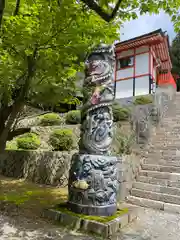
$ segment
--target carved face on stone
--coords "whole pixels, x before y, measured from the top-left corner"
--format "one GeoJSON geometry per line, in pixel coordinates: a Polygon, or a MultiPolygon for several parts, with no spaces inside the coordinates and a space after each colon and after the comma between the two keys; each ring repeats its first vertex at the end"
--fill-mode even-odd
{"type": "Polygon", "coordinates": [[[87,79],[88,77],[89,84],[95,85],[99,85],[101,82],[105,82],[111,78],[113,71],[112,62],[116,61],[115,60],[114,56],[114,49],[112,46],[106,45],[100,45],[89,55],[86,62],[85,63],[85,74],[87,79]]]}

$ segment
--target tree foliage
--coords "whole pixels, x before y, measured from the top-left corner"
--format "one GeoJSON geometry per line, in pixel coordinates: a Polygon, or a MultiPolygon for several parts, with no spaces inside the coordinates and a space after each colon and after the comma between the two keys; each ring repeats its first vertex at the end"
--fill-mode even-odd
{"type": "Polygon", "coordinates": [[[137,18],[137,11],[139,11],[141,15],[145,13],[150,13],[150,14],[154,13],[157,14],[162,10],[163,10],[172,17],[172,21],[174,22],[175,28],[177,31],[179,28],[179,19],[180,21],[179,10],[180,4],[179,0],[155,0],[157,1],[151,0],[82,0],[88,7],[94,11],[106,21],[108,22],[114,19],[115,18],[120,18],[122,22],[129,19],[133,18],[137,18]]]}
{"type": "Polygon", "coordinates": [[[75,78],[76,72],[82,70],[84,58],[83,54],[88,52],[93,44],[97,44],[101,41],[109,43],[117,39],[117,32],[118,24],[111,23],[111,24],[106,23],[93,12],[84,10],[84,5],[78,3],[74,0],[51,1],[41,0],[22,0],[17,2],[11,1],[7,3],[4,11],[3,22],[1,26],[0,51],[0,102],[1,106],[0,111],[0,118],[1,124],[0,129],[0,148],[2,145],[1,140],[6,139],[15,117],[22,108],[25,102],[32,98],[37,100],[54,104],[58,101],[68,102],[72,100],[73,95],[76,90],[75,83],[75,78]]]}
{"type": "Polygon", "coordinates": [[[179,32],[174,39],[171,46],[171,50],[170,52],[171,54],[172,66],[173,64],[172,73],[180,75],[180,32],[179,32]]]}

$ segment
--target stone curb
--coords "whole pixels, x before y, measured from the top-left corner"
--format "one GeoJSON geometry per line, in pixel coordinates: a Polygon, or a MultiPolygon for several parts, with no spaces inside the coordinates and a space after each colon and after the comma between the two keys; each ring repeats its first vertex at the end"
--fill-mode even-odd
{"type": "Polygon", "coordinates": [[[58,211],[54,209],[44,209],[42,215],[45,219],[46,218],[60,222],[60,224],[64,225],[72,229],[73,230],[80,231],[84,231],[90,233],[96,234],[102,236],[103,238],[107,238],[114,235],[117,232],[122,228],[137,218],[137,207],[131,207],[128,212],[123,215],[116,218],[111,221],[105,223],[97,222],[98,221],[84,219],[77,216],[70,215],[70,214],[58,211]]]}

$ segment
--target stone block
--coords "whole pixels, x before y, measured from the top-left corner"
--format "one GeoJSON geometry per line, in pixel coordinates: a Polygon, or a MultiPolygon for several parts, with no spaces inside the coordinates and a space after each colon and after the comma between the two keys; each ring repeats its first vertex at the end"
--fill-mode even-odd
{"type": "Polygon", "coordinates": [[[165,187],[161,186],[161,193],[169,194],[172,195],[176,195],[180,196],[180,189],[178,188],[169,187],[165,187]]]}
{"type": "Polygon", "coordinates": [[[164,209],[164,205],[163,202],[157,201],[150,199],[141,198],[132,196],[129,196],[128,198],[128,202],[130,203],[144,207],[152,208],[160,210],[163,210],[164,209]]]}
{"type": "Polygon", "coordinates": [[[129,217],[128,214],[125,214],[120,217],[119,216],[120,226],[122,228],[127,225],[129,221],[129,217]]]}
{"type": "Polygon", "coordinates": [[[118,195],[117,196],[117,201],[124,201],[129,194],[127,187],[127,183],[125,182],[121,183],[119,183],[118,195]]]}
{"type": "Polygon", "coordinates": [[[161,201],[174,204],[180,204],[180,196],[176,196],[167,194],[161,194],[160,198],[160,202],[161,201]]]}
{"type": "Polygon", "coordinates": [[[121,227],[120,218],[119,216],[118,218],[117,218],[114,220],[108,223],[108,226],[109,236],[111,236],[115,233],[118,232],[121,227]]]}
{"type": "Polygon", "coordinates": [[[46,209],[44,210],[42,216],[43,214],[43,217],[50,219],[52,219],[56,221],[59,221],[61,217],[61,213],[55,210],[51,209],[46,209]]]}
{"type": "Polygon", "coordinates": [[[129,209],[128,220],[129,224],[130,223],[135,220],[137,219],[137,211],[138,211],[137,207],[132,208],[134,209],[129,209]]]}
{"type": "Polygon", "coordinates": [[[138,176],[137,179],[138,183],[139,182],[149,183],[151,178],[144,176],[138,176]]]}
{"type": "Polygon", "coordinates": [[[168,184],[168,180],[166,179],[150,178],[149,183],[152,184],[156,184],[164,186],[167,186],[168,184]]]}
{"type": "Polygon", "coordinates": [[[164,203],[164,210],[170,212],[174,213],[178,213],[179,215],[180,211],[180,205],[172,204],[168,203],[164,203]]]}
{"type": "Polygon", "coordinates": [[[61,213],[60,216],[59,220],[61,224],[66,225],[72,228],[72,229],[76,229],[76,230],[80,229],[81,225],[81,223],[82,219],[78,217],[70,215],[71,214],[61,213]]]}
{"type": "Polygon", "coordinates": [[[0,155],[0,159],[2,159],[0,166],[0,172],[4,175],[8,177],[24,178],[37,183],[64,186],[67,184],[67,179],[68,179],[71,157],[74,151],[67,153],[62,152],[58,151],[59,152],[45,151],[22,151],[9,150],[4,152],[4,153],[0,155]]]}
{"type": "MultiPolygon", "coordinates": [[[[94,233],[100,235],[105,238],[109,236],[109,229],[108,224],[106,224],[94,221],[87,220],[83,219],[82,221],[81,228],[82,230],[90,233],[94,233]]],[[[112,232],[113,235],[116,232],[112,232]]]]}
{"type": "Polygon", "coordinates": [[[63,225],[65,225],[70,228],[74,230],[82,230],[91,233],[99,235],[104,239],[109,238],[109,237],[114,235],[119,229],[124,227],[125,226],[131,221],[136,218],[137,214],[136,208],[130,208],[129,212],[112,220],[108,222],[103,223],[93,220],[91,220],[72,215],[68,213],[63,213],[59,211],[57,211],[53,209],[45,209],[43,212],[43,217],[50,219],[55,220],[59,222],[63,225]]]}
{"type": "Polygon", "coordinates": [[[158,201],[160,201],[161,194],[154,192],[147,191],[139,189],[137,189],[133,188],[131,192],[133,196],[134,196],[142,198],[150,199],[158,201]]]}

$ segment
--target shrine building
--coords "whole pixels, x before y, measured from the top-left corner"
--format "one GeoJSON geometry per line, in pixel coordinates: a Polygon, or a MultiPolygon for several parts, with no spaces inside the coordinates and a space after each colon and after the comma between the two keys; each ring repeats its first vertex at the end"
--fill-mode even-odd
{"type": "Polygon", "coordinates": [[[125,41],[116,43],[116,62],[115,75],[116,95],[116,99],[128,98],[130,97],[142,95],[152,94],[156,91],[156,87],[159,85],[169,84],[176,88],[176,84],[174,79],[171,73],[172,65],[170,57],[169,48],[170,48],[169,39],[168,35],[160,29],[125,41]]]}

